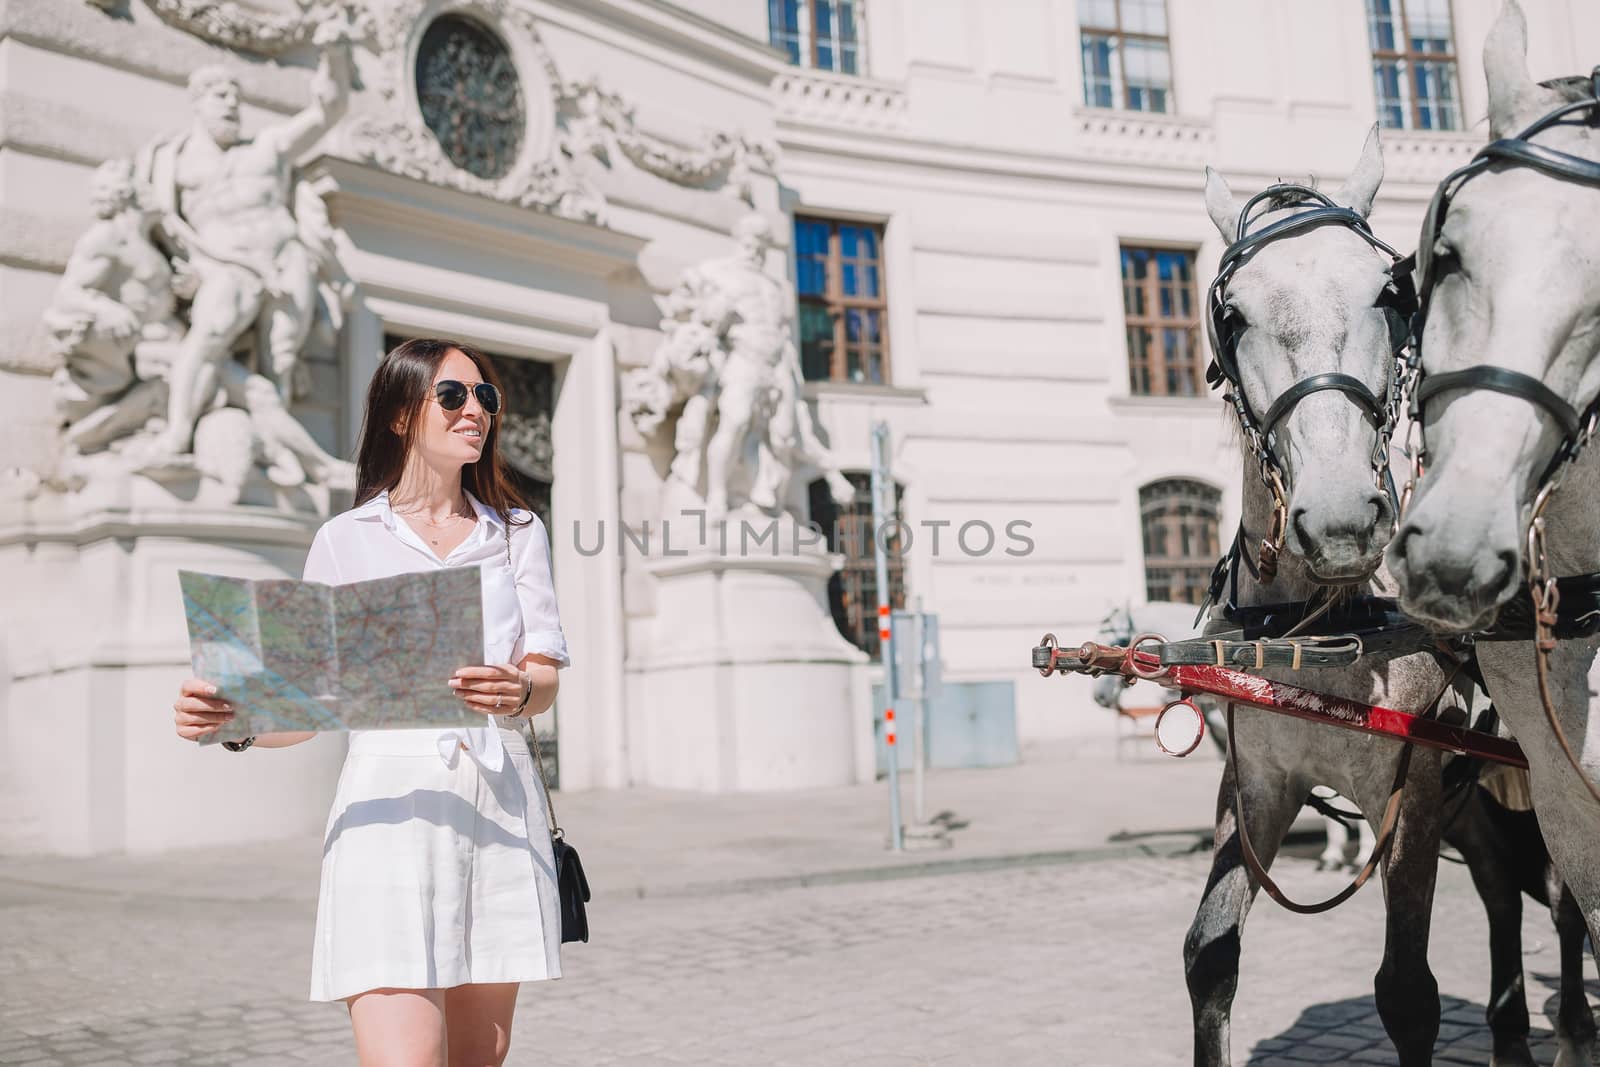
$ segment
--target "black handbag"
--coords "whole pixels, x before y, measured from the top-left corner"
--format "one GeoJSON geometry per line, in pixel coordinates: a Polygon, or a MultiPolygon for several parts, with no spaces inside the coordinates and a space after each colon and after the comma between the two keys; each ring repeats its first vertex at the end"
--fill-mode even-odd
{"type": "Polygon", "coordinates": [[[591,897],[589,885],[577,850],[565,840],[564,832],[557,822],[544,770],[536,732],[530,724],[529,735],[535,762],[544,794],[547,823],[551,834],[557,885],[559,893],[563,942],[589,941],[589,930],[585,906],[591,897]]]}

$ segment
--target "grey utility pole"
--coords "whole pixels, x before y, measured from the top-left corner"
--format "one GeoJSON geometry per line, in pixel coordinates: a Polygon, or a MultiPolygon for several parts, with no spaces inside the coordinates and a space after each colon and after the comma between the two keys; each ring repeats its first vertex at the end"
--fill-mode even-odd
{"type": "Polygon", "coordinates": [[[885,537],[886,523],[897,516],[894,504],[894,484],[889,468],[889,429],[886,422],[878,421],[873,426],[871,444],[872,533],[878,603],[877,616],[881,661],[884,667],[885,719],[885,737],[887,753],[890,814],[890,848],[899,852],[904,848],[900,800],[896,712],[898,694],[890,616],[891,612],[887,549],[885,537]]]}

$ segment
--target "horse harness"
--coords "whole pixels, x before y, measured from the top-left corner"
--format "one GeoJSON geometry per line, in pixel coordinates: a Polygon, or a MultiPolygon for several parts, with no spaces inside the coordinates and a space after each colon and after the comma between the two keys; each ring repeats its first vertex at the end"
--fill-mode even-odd
{"type": "Polygon", "coordinates": [[[1501,138],[1485,146],[1466,164],[1447,176],[1439,185],[1427,211],[1415,260],[1416,275],[1420,282],[1416,316],[1411,329],[1412,341],[1408,367],[1414,386],[1409,413],[1420,440],[1412,476],[1414,482],[1426,467],[1426,449],[1423,421],[1427,400],[1449,391],[1490,391],[1521,398],[1549,416],[1562,431],[1562,440],[1537,483],[1541,496],[1553,491],[1564,472],[1594,434],[1600,415],[1600,395],[1580,412],[1537,377],[1501,367],[1482,365],[1429,376],[1423,366],[1422,343],[1427,314],[1439,272],[1438,246],[1451,200],[1467,181],[1497,164],[1531,167],[1554,178],[1600,187],[1600,163],[1531,142],[1530,138],[1581,115],[1585,125],[1600,126],[1600,67],[1596,67],[1589,80],[1590,97],[1558,106],[1512,138],[1501,138]]]}
{"type": "MultiPolygon", "coordinates": [[[[1214,604],[1237,633],[1164,644],[1155,649],[1166,664],[1211,664],[1247,669],[1345,666],[1365,655],[1399,656],[1427,650],[1442,655],[1469,655],[1475,642],[1567,640],[1600,634],[1600,573],[1554,579],[1544,559],[1542,507],[1600,423],[1600,395],[1580,413],[1537,378],[1488,364],[1429,376],[1421,364],[1421,337],[1436,279],[1435,251],[1451,198],[1465,181],[1496,163],[1533,167],[1556,177],[1600,186],[1600,164],[1530,142],[1530,137],[1581,114],[1588,123],[1600,126],[1600,69],[1587,78],[1592,97],[1559,106],[1514,137],[1494,141],[1441,183],[1428,209],[1418,253],[1404,258],[1372,234],[1364,216],[1307,187],[1281,182],[1250,198],[1240,213],[1236,238],[1224,253],[1207,296],[1209,329],[1214,357],[1206,376],[1213,387],[1222,385],[1275,501],[1274,525],[1262,542],[1259,565],[1247,554],[1243,526],[1213,571],[1200,617],[1214,604]],[[1237,581],[1241,563],[1258,581],[1271,582],[1282,533],[1284,466],[1277,454],[1276,427],[1303,398],[1325,389],[1349,394],[1379,431],[1373,457],[1374,470],[1387,471],[1386,455],[1402,397],[1409,391],[1413,432],[1420,436],[1427,400],[1451,390],[1488,390],[1521,397],[1549,415],[1563,431],[1563,439],[1542,477],[1530,529],[1530,580],[1523,595],[1508,603],[1490,631],[1445,642],[1403,615],[1390,597],[1348,597],[1299,641],[1311,610],[1304,603],[1238,608],[1237,581]],[[1294,384],[1259,417],[1247,403],[1237,361],[1237,347],[1245,326],[1226,300],[1227,285],[1236,271],[1265,243],[1324,224],[1346,225],[1393,259],[1390,279],[1376,305],[1385,312],[1397,366],[1385,401],[1356,377],[1339,373],[1314,374],[1294,384]],[[1310,204],[1309,208],[1250,233],[1257,207],[1265,201],[1271,209],[1310,204]],[[1413,261],[1421,289],[1411,282],[1413,261]]],[[[1407,497],[1426,464],[1425,444],[1418,445],[1407,497]]]]}
{"type": "Polygon", "coordinates": [[[1318,392],[1335,391],[1349,396],[1376,429],[1372,466],[1380,487],[1396,497],[1388,471],[1388,444],[1396,425],[1404,387],[1402,354],[1408,342],[1410,322],[1418,307],[1409,272],[1393,269],[1406,262],[1395,250],[1375,236],[1363,214],[1338,205],[1320,191],[1301,185],[1280,182],[1251,197],[1240,211],[1235,238],[1222,255],[1218,272],[1207,291],[1207,322],[1213,357],[1206,374],[1211,387],[1227,385],[1226,397],[1237,416],[1245,441],[1259,463],[1261,480],[1274,496],[1273,520],[1260,548],[1259,569],[1262,580],[1272,582],[1288,526],[1286,467],[1279,456],[1277,428],[1301,401],[1318,392]],[[1358,377],[1340,372],[1315,373],[1292,384],[1260,415],[1251,407],[1239,373],[1237,348],[1248,326],[1227,298],[1227,287],[1234,274],[1269,242],[1330,223],[1348,228],[1391,259],[1389,278],[1375,305],[1385,313],[1395,366],[1382,397],[1358,377]],[[1264,212],[1300,207],[1300,211],[1250,232],[1258,207],[1264,212]]]}

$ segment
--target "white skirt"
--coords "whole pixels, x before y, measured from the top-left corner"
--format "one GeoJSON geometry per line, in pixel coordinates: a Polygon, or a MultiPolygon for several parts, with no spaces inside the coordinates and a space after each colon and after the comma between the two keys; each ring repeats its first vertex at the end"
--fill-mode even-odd
{"type": "Polygon", "coordinates": [[[543,793],[525,740],[513,730],[499,731],[507,754],[501,772],[486,771],[472,752],[458,745],[449,762],[440,756],[438,730],[354,731],[327,825],[313,956],[310,1000],[335,1001],[376,988],[448,988],[467,983],[522,982],[560,977],[560,908],[543,793]]]}

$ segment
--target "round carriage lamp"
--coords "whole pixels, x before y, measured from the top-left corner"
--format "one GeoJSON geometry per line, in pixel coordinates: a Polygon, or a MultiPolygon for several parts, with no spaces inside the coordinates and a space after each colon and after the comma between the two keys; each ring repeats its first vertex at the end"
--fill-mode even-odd
{"type": "Polygon", "coordinates": [[[1154,735],[1157,746],[1165,754],[1176,757],[1184,757],[1190,754],[1197,748],[1204,736],[1205,722],[1202,712],[1188,697],[1167,704],[1156,718],[1154,735]]]}

